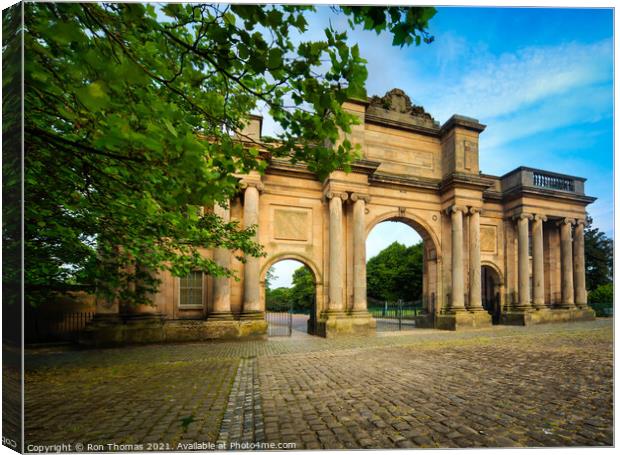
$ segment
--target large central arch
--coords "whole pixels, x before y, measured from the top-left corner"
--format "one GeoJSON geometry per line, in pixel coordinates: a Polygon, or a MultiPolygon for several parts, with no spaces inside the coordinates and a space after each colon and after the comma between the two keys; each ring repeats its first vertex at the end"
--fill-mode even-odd
{"type": "Polygon", "coordinates": [[[421,238],[423,242],[423,268],[422,299],[424,314],[418,322],[418,326],[432,326],[434,322],[434,315],[440,308],[437,303],[438,297],[441,293],[439,268],[436,266],[441,256],[440,244],[438,235],[424,219],[413,210],[404,210],[401,208],[390,208],[369,219],[366,228],[366,238],[375,227],[381,223],[389,221],[401,222],[412,228],[421,238]]]}

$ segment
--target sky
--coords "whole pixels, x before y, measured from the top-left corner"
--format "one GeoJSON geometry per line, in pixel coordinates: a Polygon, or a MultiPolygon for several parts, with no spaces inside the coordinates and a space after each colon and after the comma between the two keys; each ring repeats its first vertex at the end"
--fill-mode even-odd
{"type": "MultiPolygon", "coordinates": [[[[350,44],[359,43],[361,55],[368,60],[367,95],[382,95],[394,87],[402,88],[415,103],[421,105],[441,124],[456,113],[476,118],[488,127],[480,136],[480,168],[485,174],[502,175],[522,165],[586,178],[586,194],[599,199],[587,208],[596,226],[613,239],[613,14],[611,9],[441,7],[431,21],[429,29],[436,39],[432,44],[401,48],[392,46],[390,35],[358,30],[349,33],[350,44]]],[[[420,239],[410,227],[398,223],[382,223],[372,231],[367,241],[368,259],[396,239],[406,244],[416,243],[420,239]]],[[[310,21],[310,28],[304,39],[320,39],[322,27],[330,21],[336,28],[347,29],[346,19],[325,7],[317,7],[318,13],[310,21]]],[[[280,278],[275,285],[291,283],[285,277],[300,264],[276,263],[276,273],[280,278]]],[[[268,118],[265,123],[266,131],[271,127],[268,118]]]]}

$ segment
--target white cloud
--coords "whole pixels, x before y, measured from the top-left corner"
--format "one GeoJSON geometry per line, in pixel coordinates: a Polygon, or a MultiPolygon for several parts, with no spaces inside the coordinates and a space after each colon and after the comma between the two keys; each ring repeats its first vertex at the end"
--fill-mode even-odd
{"type": "Polygon", "coordinates": [[[487,150],[497,148],[502,145],[537,133],[571,125],[597,122],[612,115],[611,85],[600,86],[585,87],[578,91],[572,91],[559,95],[548,97],[546,101],[507,116],[495,118],[493,122],[489,122],[487,129],[481,136],[481,147],[485,147],[487,150]]]}
{"type": "Polygon", "coordinates": [[[430,111],[436,115],[439,120],[444,121],[455,112],[483,119],[488,119],[513,113],[560,94],[565,94],[580,88],[612,80],[613,68],[612,52],[613,44],[611,38],[592,44],[571,43],[554,46],[525,48],[516,52],[494,56],[485,52],[479,57],[474,59],[468,64],[461,65],[465,70],[457,83],[442,88],[438,80],[436,88],[440,96],[430,98],[427,103],[430,111]]]}

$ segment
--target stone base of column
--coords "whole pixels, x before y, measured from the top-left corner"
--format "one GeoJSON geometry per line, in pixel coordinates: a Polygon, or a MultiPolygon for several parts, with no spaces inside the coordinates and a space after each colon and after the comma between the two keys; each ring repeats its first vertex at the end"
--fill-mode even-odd
{"type": "Polygon", "coordinates": [[[229,311],[225,312],[213,312],[208,314],[207,316],[207,320],[233,320],[235,319],[233,314],[229,311]]]}
{"type": "Polygon", "coordinates": [[[240,318],[242,320],[264,320],[265,318],[265,313],[261,311],[257,310],[258,311],[245,311],[241,313],[240,318]]]}
{"type": "Polygon", "coordinates": [[[482,312],[478,311],[472,312],[460,310],[455,311],[451,310],[450,312],[442,313],[436,316],[435,328],[443,330],[457,330],[477,328],[483,328],[492,326],[492,316],[485,311],[482,312]]]}
{"type": "Polygon", "coordinates": [[[467,311],[472,312],[486,312],[486,310],[481,306],[477,306],[475,307],[467,307],[467,311]]]}
{"type": "Polygon", "coordinates": [[[573,303],[568,303],[562,302],[557,304],[556,304],[554,308],[557,309],[575,309],[577,308],[575,304],[573,303]]]}
{"type": "Polygon", "coordinates": [[[510,311],[506,313],[502,313],[501,318],[501,324],[526,326],[539,324],[559,322],[586,321],[595,320],[595,313],[591,308],[581,309],[573,308],[569,309],[557,308],[546,308],[535,311],[523,312],[510,311]]]}
{"type": "Polygon", "coordinates": [[[328,311],[322,313],[316,322],[315,333],[320,336],[331,338],[345,336],[363,336],[374,335],[376,331],[376,322],[372,316],[367,311],[358,313],[347,314],[343,312],[338,312],[328,311]]]}
{"type": "Polygon", "coordinates": [[[528,313],[536,310],[534,307],[530,305],[524,305],[514,304],[510,307],[509,312],[520,313],[528,313]]]}

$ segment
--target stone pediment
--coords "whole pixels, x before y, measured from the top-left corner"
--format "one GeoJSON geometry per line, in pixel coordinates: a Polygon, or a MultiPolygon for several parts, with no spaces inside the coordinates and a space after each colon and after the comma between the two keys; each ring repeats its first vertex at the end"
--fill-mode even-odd
{"type": "Polygon", "coordinates": [[[403,90],[396,88],[388,92],[382,97],[374,96],[369,99],[369,105],[367,109],[367,116],[388,121],[436,129],[439,127],[439,123],[435,121],[431,115],[425,111],[422,106],[414,105],[409,97],[403,90]]]}

